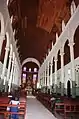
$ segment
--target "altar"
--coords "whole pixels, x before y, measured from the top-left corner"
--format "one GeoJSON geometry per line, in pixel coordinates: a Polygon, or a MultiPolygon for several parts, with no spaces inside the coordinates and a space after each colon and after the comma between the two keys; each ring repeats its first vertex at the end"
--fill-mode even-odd
{"type": "Polygon", "coordinates": [[[32,95],[32,88],[31,81],[29,79],[27,82],[26,89],[27,95],[32,95]]]}

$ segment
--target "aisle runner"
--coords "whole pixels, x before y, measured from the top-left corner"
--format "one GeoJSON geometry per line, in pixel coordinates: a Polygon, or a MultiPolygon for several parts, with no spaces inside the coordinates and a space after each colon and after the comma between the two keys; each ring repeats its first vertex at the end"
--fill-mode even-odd
{"type": "Polygon", "coordinates": [[[27,115],[26,113],[26,119],[58,119],[55,117],[54,116],[51,112],[48,112],[50,111],[46,109],[34,96],[28,96],[27,99],[27,113],[26,111],[27,115]]]}

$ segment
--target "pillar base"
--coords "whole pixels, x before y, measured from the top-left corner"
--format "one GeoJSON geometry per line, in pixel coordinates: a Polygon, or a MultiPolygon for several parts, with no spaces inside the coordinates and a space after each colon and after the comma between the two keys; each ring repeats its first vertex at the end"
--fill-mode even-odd
{"type": "Polygon", "coordinates": [[[46,88],[47,90],[46,91],[49,95],[50,93],[50,89],[48,85],[46,88]]]}
{"type": "Polygon", "coordinates": [[[75,98],[76,96],[76,82],[74,81],[72,81],[72,98],[75,98]]]}
{"type": "Polygon", "coordinates": [[[54,88],[54,93],[58,94],[57,93],[57,89],[58,87],[55,83],[54,88]]]}
{"type": "Polygon", "coordinates": [[[61,96],[64,96],[64,83],[61,83],[61,96]]]}
{"type": "Polygon", "coordinates": [[[45,94],[45,86],[43,86],[43,91],[45,94]]]}
{"type": "Polygon", "coordinates": [[[5,92],[8,92],[8,82],[6,82],[5,85],[5,92]]]}
{"type": "Polygon", "coordinates": [[[52,86],[50,86],[50,94],[52,94],[52,86]]]}

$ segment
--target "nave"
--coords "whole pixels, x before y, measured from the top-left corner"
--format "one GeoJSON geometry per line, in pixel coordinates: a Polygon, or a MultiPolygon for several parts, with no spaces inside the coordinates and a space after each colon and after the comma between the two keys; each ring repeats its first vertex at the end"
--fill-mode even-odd
{"type": "MultiPolygon", "coordinates": [[[[79,51],[78,53],[79,47],[79,0],[37,0],[31,1],[33,0],[0,0],[0,113],[4,115],[6,119],[8,118],[8,114],[13,114],[13,112],[7,112],[6,107],[10,106],[9,101],[8,95],[4,96],[5,93],[9,94],[14,91],[19,89],[25,91],[24,93],[30,94],[29,93],[33,94],[37,97],[37,101],[35,98],[31,98],[21,95],[20,98],[20,111],[16,114],[20,115],[19,119],[26,119],[35,118],[33,119],[40,118],[46,118],[51,119],[51,117],[48,117],[48,113],[54,118],[51,106],[51,98],[55,98],[56,102],[54,107],[55,111],[61,114],[61,110],[64,117],[68,116],[72,116],[73,113],[73,119],[76,114],[79,114],[79,51]],[[48,111],[45,107],[45,111],[43,105],[48,108],[48,111]]],[[[56,113],[55,114],[56,118],[59,119],[59,114],[57,118],[56,113]]],[[[79,116],[75,119],[79,119],[79,116]]]]}

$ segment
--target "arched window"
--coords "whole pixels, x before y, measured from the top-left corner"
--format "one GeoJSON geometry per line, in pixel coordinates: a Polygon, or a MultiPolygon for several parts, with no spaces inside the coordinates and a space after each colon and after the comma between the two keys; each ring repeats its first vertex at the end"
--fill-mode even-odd
{"type": "Polygon", "coordinates": [[[22,82],[25,83],[26,83],[26,75],[27,74],[23,73],[22,78],[22,82]]]}
{"type": "Polygon", "coordinates": [[[31,72],[31,68],[29,68],[29,72],[31,72]]]}
{"type": "Polygon", "coordinates": [[[26,71],[26,67],[23,67],[23,71],[26,71]]]}
{"type": "Polygon", "coordinates": [[[34,68],[34,72],[37,72],[37,68],[34,68]]]}
{"type": "Polygon", "coordinates": [[[33,84],[37,83],[36,82],[37,76],[35,73],[33,76],[33,84]]]}

